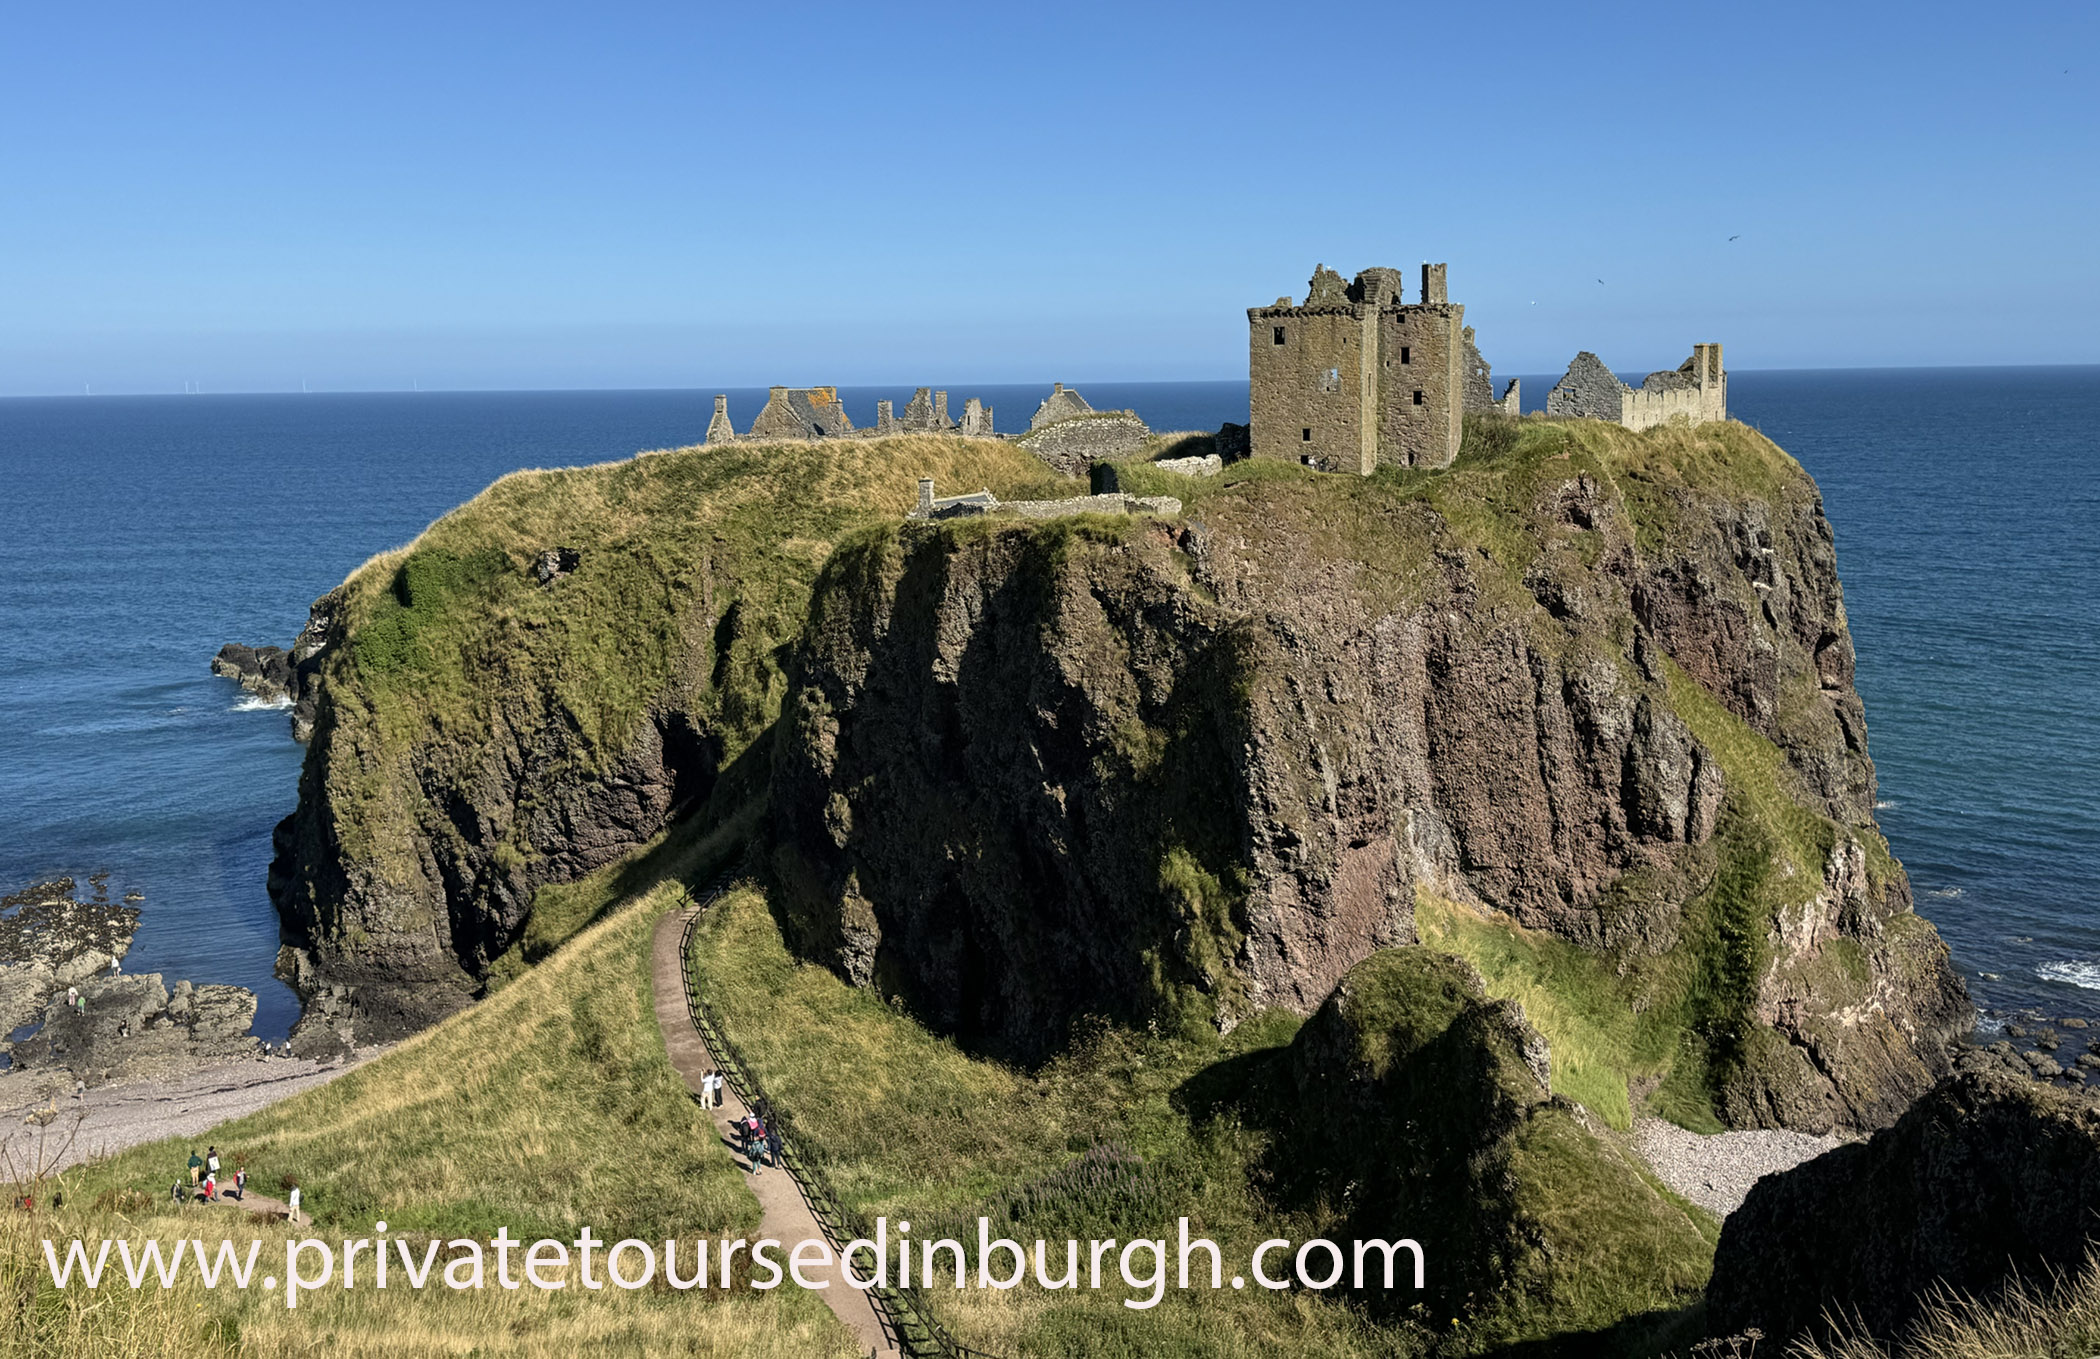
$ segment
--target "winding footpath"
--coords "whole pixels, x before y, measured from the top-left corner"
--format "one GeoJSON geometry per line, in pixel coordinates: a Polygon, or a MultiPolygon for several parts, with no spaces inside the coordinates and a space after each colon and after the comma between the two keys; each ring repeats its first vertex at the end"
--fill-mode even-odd
{"type": "MultiPolygon", "coordinates": [[[[687,920],[702,908],[697,905],[666,913],[658,922],[652,941],[652,985],[656,1015],[670,1061],[696,1099],[701,1089],[701,1077],[717,1066],[688,1014],[679,946],[687,920]]],[[[730,1149],[763,1213],[757,1236],[783,1242],[782,1257],[799,1241],[828,1239],[786,1169],[754,1167],[737,1154],[731,1123],[747,1113],[734,1091],[724,1088],[724,1106],[709,1110],[723,1144],[730,1149]]],[[[854,1335],[860,1349],[880,1359],[897,1359],[899,1352],[891,1342],[867,1293],[845,1283],[835,1263],[822,1267],[804,1266],[803,1277],[831,1283],[818,1294],[854,1335]]],[[[832,1242],[834,1260],[839,1242],[832,1242]]]]}

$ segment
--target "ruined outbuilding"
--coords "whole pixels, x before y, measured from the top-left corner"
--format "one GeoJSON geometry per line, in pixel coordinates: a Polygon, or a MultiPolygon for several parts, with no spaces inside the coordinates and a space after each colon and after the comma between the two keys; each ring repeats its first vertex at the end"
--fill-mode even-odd
{"type": "Polygon", "coordinates": [[[1031,419],[1029,427],[1031,431],[1077,416],[1093,413],[1091,405],[1075,390],[1067,388],[1062,382],[1056,382],[1050,395],[1040,404],[1031,419]]]}
{"type": "Polygon", "coordinates": [[[844,436],[855,432],[834,386],[800,388],[770,387],[768,400],[748,431],[749,437],[781,439],[813,439],[844,436]]]}
{"type": "Polygon", "coordinates": [[[1315,270],[1302,305],[1280,297],[1274,305],[1249,309],[1251,438],[1253,456],[1289,460],[1325,470],[1370,474],[1378,466],[1443,467],[1455,459],[1460,443],[1468,377],[1468,347],[1463,307],[1448,301],[1445,264],[1422,264],[1419,300],[1407,303],[1400,271],[1389,268],[1365,268],[1351,283],[1322,265],[1315,270]]]}
{"type": "Polygon", "coordinates": [[[1693,424],[1726,420],[1726,377],[1720,343],[1694,344],[1692,356],[1676,369],[1649,373],[1639,389],[1627,386],[1594,352],[1579,352],[1548,396],[1545,412],[1550,416],[1607,420],[1638,431],[1681,419],[1693,424]]]}

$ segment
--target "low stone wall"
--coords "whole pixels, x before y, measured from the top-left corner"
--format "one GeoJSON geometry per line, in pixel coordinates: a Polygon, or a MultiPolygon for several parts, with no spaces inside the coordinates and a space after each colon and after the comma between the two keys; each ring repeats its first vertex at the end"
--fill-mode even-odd
{"type": "Polygon", "coordinates": [[[1143,497],[1116,493],[1083,496],[1053,501],[1001,501],[997,510],[1027,518],[1046,519],[1081,513],[1148,513],[1175,515],[1182,511],[1182,502],[1176,497],[1143,497]]]}
{"type": "Polygon", "coordinates": [[[1216,454],[1162,460],[1148,464],[1155,469],[1195,477],[1206,477],[1220,475],[1224,461],[1216,454]]]}
{"type": "Polygon", "coordinates": [[[1092,463],[1122,456],[1141,446],[1150,435],[1149,427],[1132,411],[1114,411],[1084,415],[1050,424],[1020,437],[1014,441],[1063,475],[1083,476],[1092,463]]]}

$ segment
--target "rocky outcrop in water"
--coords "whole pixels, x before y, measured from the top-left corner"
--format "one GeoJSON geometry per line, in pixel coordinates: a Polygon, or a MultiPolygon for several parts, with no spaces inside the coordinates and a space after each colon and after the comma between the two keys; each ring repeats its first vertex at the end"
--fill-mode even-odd
{"type": "Polygon", "coordinates": [[[104,880],[95,881],[95,900],[79,901],[74,878],[64,877],[31,885],[0,899],[0,1052],[12,1048],[11,1036],[41,1022],[51,999],[69,985],[77,986],[104,974],[128,953],[140,917],[137,908],[109,903],[104,880]]]}
{"type": "Polygon", "coordinates": [[[2083,1266],[2100,1222],[2100,1112],[2091,1104],[2013,1074],[1966,1074],[1939,1085],[1892,1126],[1863,1143],[1840,1147],[1798,1168],[1761,1180],[1724,1226],[1708,1294],[1709,1318],[1719,1332],[1758,1328],[1775,1341],[1817,1328],[1830,1315],[1849,1317],[1874,1336],[1892,1338],[1917,1319],[1936,1286],[1987,1296],[2017,1272],[2034,1283],[2051,1270],[2070,1273],[2083,1266]]]}
{"type": "Polygon", "coordinates": [[[211,662],[212,673],[235,680],[243,690],[265,703],[289,701],[294,680],[291,658],[282,648],[271,646],[257,648],[229,642],[221,648],[211,662]]]}

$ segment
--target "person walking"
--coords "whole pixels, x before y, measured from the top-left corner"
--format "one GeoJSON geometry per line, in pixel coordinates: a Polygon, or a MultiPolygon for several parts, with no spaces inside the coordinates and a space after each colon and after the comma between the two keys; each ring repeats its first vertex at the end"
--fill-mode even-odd
{"type": "Polygon", "coordinates": [[[206,1165],[206,1170],[209,1176],[216,1180],[220,1172],[221,1166],[215,1146],[207,1148],[206,1165]]]}
{"type": "Polygon", "coordinates": [[[204,1164],[202,1159],[193,1148],[188,1161],[189,1182],[193,1188],[198,1184],[204,1164]]]}
{"type": "Polygon", "coordinates": [[[768,1129],[767,1138],[767,1149],[769,1163],[776,1168],[784,1165],[782,1140],[777,1127],[768,1129]]]}
{"type": "Polygon", "coordinates": [[[77,986],[68,985],[66,996],[66,1008],[71,1011],[76,1007],[79,997],[79,992],[77,986]]]}
{"type": "Polygon", "coordinates": [[[301,1189],[295,1184],[289,1191],[287,1202],[287,1223],[298,1224],[301,1220],[301,1189]]]}
{"type": "Polygon", "coordinates": [[[248,1176],[243,1166],[237,1170],[235,1175],[233,1197],[238,1201],[245,1201],[245,1186],[248,1176]]]}

